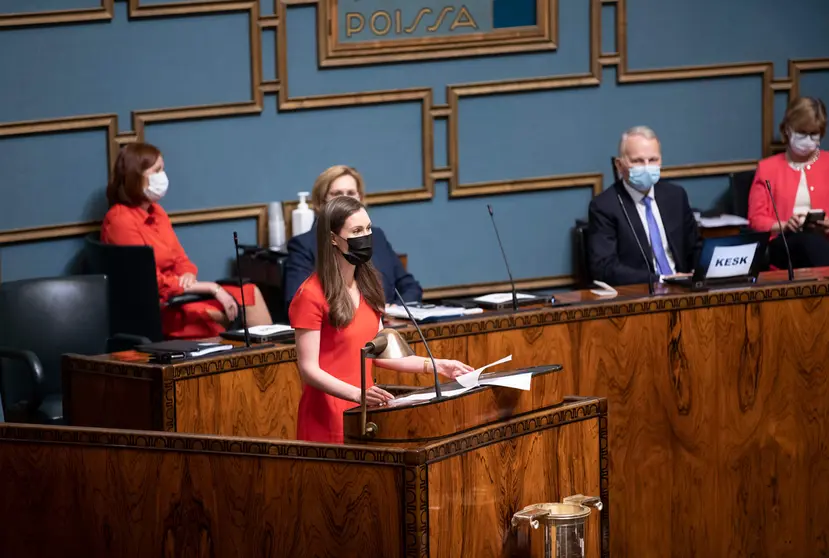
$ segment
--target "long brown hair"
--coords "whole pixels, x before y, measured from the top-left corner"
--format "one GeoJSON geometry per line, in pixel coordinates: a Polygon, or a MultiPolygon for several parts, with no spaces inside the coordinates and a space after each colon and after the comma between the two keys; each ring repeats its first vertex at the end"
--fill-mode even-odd
{"type": "MultiPolygon", "coordinates": [[[[323,289],[329,308],[329,320],[332,326],[339,328],[348,325],[353,319],[356,309],[348,292],[339,269],[339,248],[332,244],[332,234],[340,235],[346,220],[351,216],[364,208],[363,204],[354,198],[339,196],[326,203],[321,209],[317,223],[317,248],[316,271],[323,289]]],[[[365,302],[378,313],[382,314],[385,306],[385,296],[376,270],[370,261],[355,267],[355,278],[358,288],[365,302]]]]}
{"type": "Polygon", "coordinates": [[[153,166],[161,155],[160,150],[151,144],[143,143],[130,143],[123,147],[117,157],[106,192],[108,201],[110,206],[120,203],[130,206],[137,206],[146,200],[144,193],[145,181],[144,172],[153,166]]]}

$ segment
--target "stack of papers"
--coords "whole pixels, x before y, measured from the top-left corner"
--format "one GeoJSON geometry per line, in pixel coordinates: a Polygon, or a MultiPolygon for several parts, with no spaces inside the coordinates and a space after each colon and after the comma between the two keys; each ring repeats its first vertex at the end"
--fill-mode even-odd
{"type": "Polygon", "coordinates": [[[702,217],[699,213],[694,213],[699,226],[707,228],[712,228],[738,226],[746,226],[750,223],[747,219],[739,216],[727,214],[723,214],[716,217],[702,217]]]}
{"type": "Polygon", "coordinates": [[[255,335],[266,336],[293,330],[293,329],[290,325],[280,324],[274,324],[272,325],[265,325],[249,327],[248,330],[250,334],[255,335]]]}
{"type": "MultiPolygon", "coordinates": [[[[473,299],[473,301],[482,303],[493,304],[501,304],[511,302],[513,301],[512,293],[495,293],[491,294],[480,296],[473,299]]],[[[519,300],[533,299],[537,297],[532,295],[521,293],[516,293],[516,299],[519,300]]]]}
{"type": "MultiPolygon", "coordinates": [[[[482,313],[484,309],[478,308],[467,309],[459,307],[439,306],[435,306],[431,308],[422,308],[414,307],[409,309],[415,320],[419,322],[430,319],[441,318],[457,317],[474,314],[482,313]]],[[[402,306],[390,304],[392,305],[386,305],[385,311],[386,315],[396,318],[408,319],[408,315],[402,306]]]]}
{"type": "MultiPolygon", "coordinates": [[[[526,391],[530,391],[532,373],[531,372],[491,378],[480,379],[482,372],[488,368],[496,366],[512,360],[512,354],[499,360],[456,378],[461,387],[450,390],[441,389],[442,396],[454,396],[464,393],[482,385],[489,385],[513,388],[526,391]]],[[[431,400],[436,397],[435,391],[431,390],[427,392],[417,393],[394,399],[389,402],[389,406],[406,403],[431,400]]]]}

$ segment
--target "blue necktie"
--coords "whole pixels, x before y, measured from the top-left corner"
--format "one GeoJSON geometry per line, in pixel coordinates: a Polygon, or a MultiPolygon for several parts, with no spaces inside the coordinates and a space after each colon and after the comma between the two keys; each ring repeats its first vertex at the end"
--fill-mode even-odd
{"type": "Polygon", "coordinates": [[[664,248],[658,226],[652,210],[652,200],[648,195],[643,198],[646,209],[646,216],[651,244],[656,260],[659,275],[667,276],[672,274],[671,268],[664,248]]]}

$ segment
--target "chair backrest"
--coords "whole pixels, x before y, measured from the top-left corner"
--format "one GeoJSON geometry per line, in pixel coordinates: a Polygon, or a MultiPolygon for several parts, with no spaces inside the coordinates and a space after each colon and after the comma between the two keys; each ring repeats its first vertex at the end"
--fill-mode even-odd
{"type": "Polygon", "coordinates": [[[85,255],[87,272],[95,274],[105,274],[108,278],[111,334],[122,333],[142,336],[154,341],[162,341],[161,316],[153,250],[147,246],[124,246],[101,243],[96,235],[88,235],[86,239],[85,255]]]}
{"type": "Polygon", "coordinates": [[[745,171],[729,174],[731,201],[732,206],[731,210],[733,214],[746,218],[748,215],[748,199],[750,190],[754,179],[755,170],[745,171]]]}
{"type": "MultiPolygon", "coordinates": [[[[32,351],[37,355],[44,369],[43,391],[45,395],[62,393],[61,356],[65,353],[71,353],[92,355],[106,353],[109,331],[109,314],[106,277],[102,275],[87,275],[55,278],[20,280],[0,284],[0,345],[16,349],[32,351]]],[[[27,399],[30,392],[29,375],[4,373],[15,364],[3,359],[3,391],[7,403],[27,399]]]]}
{"type": "Polygon", "coordinates": [[[581,219],[577,219],[572,230],[572,244],[573,272],[576,289],[584,289],[589,288],[592,284],[592,280],[589,267],[588,248],[588,223],[581,219]]]}

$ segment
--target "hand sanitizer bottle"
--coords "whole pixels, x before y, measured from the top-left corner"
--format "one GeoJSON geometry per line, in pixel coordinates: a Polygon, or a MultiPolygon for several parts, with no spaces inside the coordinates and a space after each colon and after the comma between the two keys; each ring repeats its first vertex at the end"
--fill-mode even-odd
{"type": "Polygon", "coordinates": [[[314,213],[310,208],[307,203],[308,192],[299,192],[298,196],[300,200],[298,207],[292,211],[292,235],[297,236],[311,230],[314,222],[314,213]]]}

